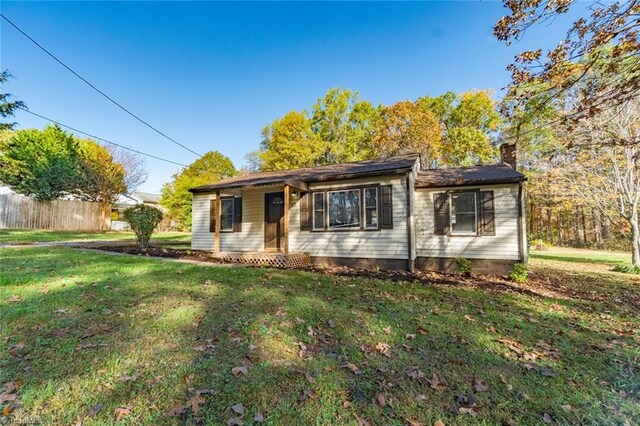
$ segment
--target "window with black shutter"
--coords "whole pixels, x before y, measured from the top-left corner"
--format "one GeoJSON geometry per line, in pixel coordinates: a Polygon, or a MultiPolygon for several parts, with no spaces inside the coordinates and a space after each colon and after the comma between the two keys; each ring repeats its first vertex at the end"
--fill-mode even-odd
{"type": "Polygon", "coordinates": [[[494,191],[480,191],[480,201],[481,223],[481,235],[490,236],[495,236],[495,218],[494,195],[494,191]]]}
{"type": "Polygon", "coordinates": [[[243,205],[242,201],[242,197],[236,197],[234,199],[234,203],[233,226],[233,232],[241,232],[242,228],[242,209],[243,205]]]}
{"type": "Polygon", "coordinates": [[[392,195],[392,185],[384,185],[380,186],[381,196],[380,208],[381,212],[380,229],[393,229],[393,218],[392,195]]]}
{"type": "Polygon", "coordinates": [[[438,193],[434,195],[434,214],[435,218],[434,223],[434,235],[447,235],[449,231],[449,197],[448,193],[438,193]]]}

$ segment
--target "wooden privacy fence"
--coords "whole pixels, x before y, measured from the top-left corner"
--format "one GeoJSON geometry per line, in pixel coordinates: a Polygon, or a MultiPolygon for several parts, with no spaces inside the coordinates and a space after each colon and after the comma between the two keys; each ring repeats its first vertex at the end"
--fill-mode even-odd
{"type": "Polygon", "coordinates": [[[94,231],[101,229],[102,217],[101,207],[99,203],[69,200],[39,201],[30,197],[12,194],[0,194],[0,228],[23,229],[75,230],[94,231]]]}

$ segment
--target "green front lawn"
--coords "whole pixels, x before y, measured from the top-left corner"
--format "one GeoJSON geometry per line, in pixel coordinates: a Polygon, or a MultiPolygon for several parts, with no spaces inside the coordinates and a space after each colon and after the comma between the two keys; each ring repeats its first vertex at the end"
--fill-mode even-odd
{"type": "MultiPolygon", "coordinates": [[[[70,231],[29,230],[0,229],[0,244],[27,244],[39,242],[81,241],[119,241],[128,240],[135,241],[135,236],[133,232],[125,231],[92,232],[70,231]]],[[[157,232],[152,237],[152,241],[189,242],[191,237],[190,233],[178,232],[157,232]]]]}
{"type": "Polygon", "coordinates": [[[575,424],[631,424],[640,419],[640,334],[640,279],[619,274],[582,273],[578,263],[570,273],[548,261],[535,261],[532,287],[516,289],[507,285],[455,284],[457,278],[441,277],[432,285],[324,275],[307,272],[218,266],[205,267],[145,258],[82,252],[67,248],[1,249],[0,300],[0,384],[17,390],[5,391],[4,415],[15,421],[37,421],[44,424],[175,424],[253,424],[256,415],[267,424],[350,424],[433,425],[438,419],[447,424],[539,424],[545,421],[575,424]],[[537,294],[542,290],[553,292],[553,298],[537,294]],[[606,298],[591,297],[605,291],[606,298]]]}
{"type": "Polygon", "coordinates": [[[554,247],[550,247],[545,250],[532,250],[531,255],[532,259],[541,259],[554,260],[568,262],[595,264],[601,263],[611,265],[626,263],[631,263],[631,254],[627,252],[619,252],[599,250],[578,249],[574,248],[554,247]]]}

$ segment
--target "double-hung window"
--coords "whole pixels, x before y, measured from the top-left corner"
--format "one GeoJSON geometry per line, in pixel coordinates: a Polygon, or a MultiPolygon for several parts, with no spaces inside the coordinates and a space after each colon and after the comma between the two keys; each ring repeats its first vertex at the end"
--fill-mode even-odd
{"type": "Polygon", "coordinates": [[[354,189],[350,190],[327,191],[328,207],[328,229],[357,229],[361,227],[360,223],[361,217],[360,208],[361,204],[360,199],[360,189],[354,189]]]}
{"type": "Polygon", "coordinates": [[[234,198],[221,198],[220,202],[221,202],[220,227],[220,231],[227,232],[233,232],[234,214],[234,198]]]}
{"type": "Polygon", "coordinates": [[[301,201],[301,230],[326,231],[380,230],[393,228],[392,210],[391,185],[377,185],[356,188],[338,189],[331,189],[303,194],[301,201]]]}
{"type": "Polygon", "coordinates": [[[466,235],[477,234],[477,191],[471,191],[469,192],[459,192],[450,194],[450,203],[451,207],[450,212],[451,234],[466,235]]]}
{"type": "Polygon", "coordinates": [[[317,192],[313,194],[313,230],[324,230],[324,192],[317,192]]]}
{"type": "Polygon", "coordinates": [[[378,229],[378,187],[372,187],[370,188],[364,188],[364,201],[365,223],[365,229],[378,229]]]}

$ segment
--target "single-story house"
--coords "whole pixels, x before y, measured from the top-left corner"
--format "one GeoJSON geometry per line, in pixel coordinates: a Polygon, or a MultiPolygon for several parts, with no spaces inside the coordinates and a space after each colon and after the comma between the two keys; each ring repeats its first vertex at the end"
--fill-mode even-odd
{"type": "Polygon", "coordinates": [[[401,155],[388,158],[291,170],[247,174],[190,189],[193,195],[192,249],[211,251],[220,258],[238,262],[293,266],[307,263],[389,269],[407,269],[456,270],[456,258],[463,257],[471,261],[475,272],[492,273],[508,273],[516,262],[525,262],[527,257],[523,195],[525,176],[503,161],[513,162],[513,148],[502,146],[503,163],[494,165],[421,170],[418,154],[401,155]]]}

